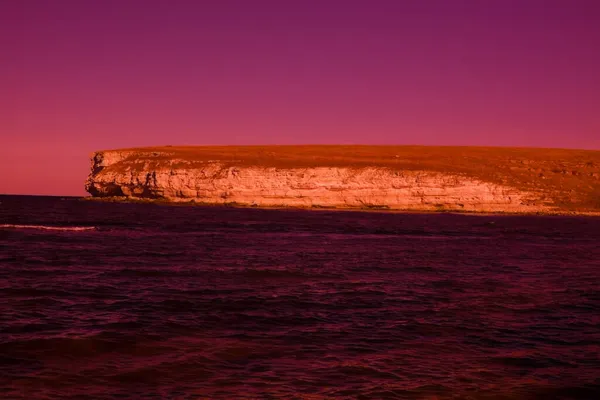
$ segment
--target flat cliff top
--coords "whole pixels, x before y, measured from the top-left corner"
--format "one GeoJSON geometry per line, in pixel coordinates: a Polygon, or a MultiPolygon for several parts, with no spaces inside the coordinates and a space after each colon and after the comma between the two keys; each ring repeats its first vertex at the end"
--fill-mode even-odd
{"type": "Polygon", "coordinates": [[[299,145],[295,146],[171,146],[136,148],[101,151],[97,153],[122,153],[122,161],[110,166],[116,173],[119,168],[142,168],[143,162],[159,168],[162,164],[171,168],[201,168],[205,163],[218,162],[225,166],[295,168],[326,167],[347,167],[351,168],[374,167],[389,168],[395,170],[430,171],[468,176],[484,181],[507,185],[523,190],[533,190],[542,191],[554,200],[554,204],[564,210],[583,211],[600,211],[600,151],[585,150],[490,147],[401,146],[339,145],[299,145]]]}
{"type": "Polygon", "coordinates": [[[339,145],[289,145],[287,146],[172,146],[150,147],[105,150],[101,152],[137,152],[141,156],[152,157],[153,160],[168,159],[179,159],[191,162],[221,161],[233,165],[257,166],[291,168],[326,166],[351,167],[377,166],[419,170],[425,168],[447,172],[448,168],[472,170],[476,164],[481,167],[508,163],[517,164],[521,161],[543,163],[565,163],[590,167],[589,162],[600,168],[600,151],[587,150],[525,148],[493,147],[407,146],[339,145]]]}

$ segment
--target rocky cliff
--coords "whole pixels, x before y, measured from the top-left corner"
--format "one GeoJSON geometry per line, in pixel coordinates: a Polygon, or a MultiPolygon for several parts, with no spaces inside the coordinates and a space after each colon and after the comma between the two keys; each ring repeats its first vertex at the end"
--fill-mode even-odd
{"type": "Polygon", "coordinates": [[[172,147],[101,151],[94,154],[86,189],[92,196],[158,199],[177,202],[194,202],[216,204],[232,204],[266,207],[270,206],[357,208],[412,210],[449,210],[495,212],[539,212],[581,209],[596,211],[594,198],[600,191],[599,171],[600,161],[599,152],[578,153],[577,161],[553,156],[524,158],[522,149],[504,149],[496,151],[482,148],[377,147],[361,146],[266,146],[262,147],[172,147]],[[550,180],[544,174],[555,174],[549,168],[557,162],[568,163],[576,162],[586,175],[570,169],[568,185],[550,180]],[[583,182],[589,186],[576,192],[572,188],[583,182]]]}

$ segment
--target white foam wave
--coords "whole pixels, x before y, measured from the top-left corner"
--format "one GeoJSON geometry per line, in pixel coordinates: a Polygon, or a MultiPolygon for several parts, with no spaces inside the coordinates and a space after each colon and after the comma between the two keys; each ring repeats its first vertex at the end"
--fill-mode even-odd
{"type": "Polygon", "coordinates": [[[97,229],[94,227],[88,227],[68,226],[62,227],[56,226],[34,225],[5,224],[0,224],[0,228],[17,229],[33,229],[44,230],[67,231],[85,231],[97,229]]]}

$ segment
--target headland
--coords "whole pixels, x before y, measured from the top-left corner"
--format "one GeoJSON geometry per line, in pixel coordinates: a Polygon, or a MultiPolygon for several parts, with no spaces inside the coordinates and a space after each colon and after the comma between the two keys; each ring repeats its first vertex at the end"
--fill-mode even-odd
{"type": "Polygon", "coordinates": [[[435,211],[493,213],[600,214],[600,151],[556,149],[478,147],[330,145],[300,145],[296,146],[169,146],[98,151],[91,155],[91,170],[85,186],[93,198],[127,201],[151,201],[256,207],[284,207],[404,211],[435,211]]]}

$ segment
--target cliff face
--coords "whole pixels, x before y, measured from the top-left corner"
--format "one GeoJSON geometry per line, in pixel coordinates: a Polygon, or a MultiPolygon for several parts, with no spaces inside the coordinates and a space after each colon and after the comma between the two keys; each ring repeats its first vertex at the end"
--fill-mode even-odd
{"type": "Polygon", "coordinates": [[[192,161],[177,158],[175,152],[161,151],[107,151],[95,153],[92,159],[91,173],[86,183],[86,190],[94,196],[101,197],[123,196],[133,198],[152,198],[173,201],[191,201],[220,204],[229,203],[259,206],[301,206],[306,207],[371,208],[418,210],[437,210],[441,209],[477,211],[535,212],[547,210],[550,206],[541,202],[539,194],[462,175],[423,170],[394,170],[390,168],[374,166],[349,167],[341,166],[282,167],[247,165],[231,165],[231,161],[210,160],[192,161]]]}
{"type": "Polygon", "coordinates": [[[520,149],[339,146],[267,146],[259,147],[171,147],[104,151],[93,154],[90,174],[86,182],[86,190],[94,197],[110,197],[160,199],[168,201],[255,206],[274,206],[389,209],[410,210],[444,210],[497,212],[600,211],[600,152],[562,150],[520,149]]]}

